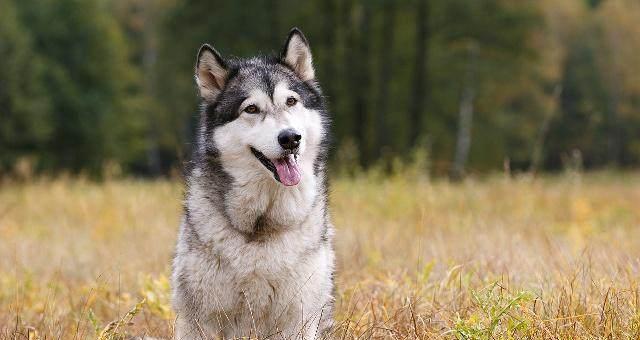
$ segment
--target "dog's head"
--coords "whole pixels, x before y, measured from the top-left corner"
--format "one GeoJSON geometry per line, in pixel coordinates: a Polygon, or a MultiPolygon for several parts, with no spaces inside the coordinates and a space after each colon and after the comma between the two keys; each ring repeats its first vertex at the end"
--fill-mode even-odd
{"type": "Polygon", "coordinates": [[[324,150],[327,120],[322,95],[316,81],[309,44],[300,30],[294,28],[290,33],[280,57],[256,57],[248,59],[232,58],[225,59],[210,45],[203,45],[198,54],[195,76],[203,106],[200,127],[200,147],[204,152],[217,153],[225,170],[237,177],[239,173],[277,181],[286,186],[296,186],[306,173],[313,172],[324,150]]]}

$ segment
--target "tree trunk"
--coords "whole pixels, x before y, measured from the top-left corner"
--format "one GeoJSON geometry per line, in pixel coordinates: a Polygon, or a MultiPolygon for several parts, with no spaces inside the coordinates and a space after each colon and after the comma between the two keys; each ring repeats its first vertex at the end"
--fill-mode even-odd
{"type": "Polygon", "coordinates": [[[321,80],[325,93],[329,100],[331,102],[335,93],[335,80],[330,78],[336,74],[337,55],[336,54],[337,48],[336,9],[336,0],[325,0],[323,3],[324,7],[322,9],[324,14],[323,19],[324,46],[320,67],[322,77],[321,80]]]}
{"type": "Polygon", "coordinates": [[[477,53],[478,46],[472,41],[468,48],[469,58],[460,102],[458,128],[454,161],[451,173],[451,179],[458,180],[464,177],[465,173],[465,168],[471,144],[473,119],[476,90],[475,78],[477,53]]]}
{"type": "MultiPolygon", "coordinates": [[[[144,89],[145,95],[149,98],[155,98],[155,94],[156,90],[155,86],[156,78],[155,66],[157,59],[157,43],[155,37],[155,27],[154,18],[155,14],[153,2],[149,0],[144,0],[143,7],[143,42],[142,68],[144,76],[144,89]]],[[[147,164],[150,175],[157,176],[162,172],[159,148],[159,142],[157,117],[148,117],[148,130],[146,135],[147,143],[147,164]]]]}
{"type": "Polygon", "coordinates": [[[352,111],[353,103],[353,88],[356,84],[353,83],[353,73],[349,72],[356,66],[355,59],[357,56],[356,51],[356,40],[357,24],[354,19],[353,13],[354,5],[354,0],[341,0],[339,3],[339,23],[342,34],[341,47],[338,51],[341,52],[340,58],[339,69],[332,82],[336,82],[335,87],[340,90],[336,91],[337,97],[333,104],[336,111],[336,122],[335,126],[337,137],[344,143],[355,143],[355,130],[357,127],[352,111]]]}
{"type": "Polygon", "coordinates": [[[531,157],[531,161],[530,172],[535,175],[540,168],[544,158],[544,146],[547,134],[552,120],[557,115],[561,105],[562,85],[557,85],[554,90],[552,102],[553,102],[553,108],[544,117],[535,139],[531,157]]]}
{"type": "Polygon", "coordinates": [[[392,76],[394,41],[395,11],[395,0],[385,0],[383,9],[382,40],[380,62],[380,82],[379,86],[377,107],[374,111],[375,117],[375,149],[373,153],[373,157],[381,157],[383,153],[382,149],[389,145],[386,138],[389,134],[385,132],[385,119],[388,114],[388,100],[390,96],[389,89],[392,76]]]}
{"type": "Polygon", "coordinates": [[[359,46],[354,54],[353,63],[355,63],[353,68],[352,88],[355,93],[354,108],[353,107],[354,117],[354,122],[353,126],[355,129],[354,134],[361,156],[360,160],[362,166],[367,166],[369,162],[368,156],[367,129],[369,126],[367,100],[369,92],[370,74],[369,76],[368,62],[370,55],[370,29],[371,5],[365,0],[362,4],[362,16],[360,21],[359,38],[359,46]]]}
{"type": "MultiPolygon", "coordinates": [[[[608,113],[605,119],[607,140],[606,141],[608,159],[608,163],[615,167],[620,166],[622,162],[622,143],[624,131],[621,127],[620,122],[619,114],[622,77],[618,67],[614,67],[608,74],[609,80],[609,91],[607,103],[607,109],[608,113]]],[[[616,64],[619,59],[621,44],[619,35],[615,33],[610,36],[610,53],[611,63],[616,64]]]]}
{"type": "Polygon", "coordinates": [[[428,0],[417,0],[416,17],[416,33],[414,67],[412,86],[412,95],[409,107],[409,115],[410,119],[409,132],[409,142],[412,147],[416,146],[422,133],[424,118],[424,107],[428,100],[429,95],[427,66],[428,64],[428,49],[430,36],[429,27],[429,5],[428,0]]]}

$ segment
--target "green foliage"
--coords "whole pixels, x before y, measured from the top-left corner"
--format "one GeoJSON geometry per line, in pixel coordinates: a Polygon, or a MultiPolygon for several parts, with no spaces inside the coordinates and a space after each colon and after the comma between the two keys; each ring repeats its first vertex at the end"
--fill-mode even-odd
{"type": "Polygon", "coordinates": [[[1,32],[8,44],[2,52],[6,57],[1,76],[6,87],[0,94],[7,119],[3,119],[0,148],[10,150],[2,155],[3,169],[11,168],[18,157],[31,155],[40,167],[53,170],[88,171],[98,175],[107,163],[112,160],[125,165],[141,157],[142,145],[139,137],[145,123],[139,119],[140,111],[136,112],[135,67],[129,63],[126,40],[117,22],[113,20],[106,4],[101,1],[78,1],[74,0],[28,1],[19,2],[3,1],[1,32]]]}
{"type": "Polygon", "coordinates": [[[561,3],[545,0],[429,0],[395,1],[334,0],[301,2],[275,0],[216,2],[200,0],[9,0],[0,2],[0,118],[0,171],[12,171],[20,159],[27,159],[41,170],[83,172],[100,176],[106,168],[155,175],[180,168],[190,149],[199,112],[193,81],[193,63],[198,46],[209,41],[224,55],[250,56],[258,52],[278,54],[288,29],[299,25],[311,41],[318,76],[333,112],[335,147],[333,163],[349,174],[371,166],[392,172],[393,164],[414,157],[406,150],[421,149],[428,155],[430,172],[446,173],[450,170],[461,136],[470,138],[468,169],[482,171],[501,169],[506,159],[513,170],[560,169],[576,154],[580,154],[586,168],[609,166],[637,166],[640,162],[640,145],[637,132],[640,127],[640,68],[634,51],[640,48],[640,31],[635,23],[640,19],[640,7],[634,0],[604,1],[567,0],[561,3]],[[469,132],[461,128],[460,112],[465,104],[473,108],[469,132]]]}
{"type": "Polygon", "coordinates": [[[51,133],[50,106],[49,97],[44,88],[43,76],[44,66],[41,59],[34,53],[32,37],[17,17],[17,9],[12,1],[1,1],[0,6],[0,58],[2,65],[0,72],[0,171],[12,167],[19,157],[41,157],[44,153],[45,143],[49,140],[51,133]]]}
{"type": "Polygon", "coordinates": [[[527,335],[527,331],[530,327],[529,322],[529,318],[523,314],[523,306],[533,299],[533,294],[529,292],[523,291],[513,294],[506,292],[496,281],[480,291],[472,291],[473,301],[481,314],[473,314],[464,319],[458,317],[455,327],[451,332],[459,339],[472,340],[507,339],[521,338],[527,335]]]}
{"type": "Polygon", "coordinates": [[[44,64],[42,78],[37,84],[43,87],[50,102],[50,124],[52,135],[45,148],[48,152],[41,159],[44,166],[54,169],[66,169],[74,171],[86,170],[97,174],[109,160],[125,161],[140,156],[135,154],[140,147],[134,137],[139,127],[134,113],[130,111],[132,90],[135,68],[128,62],[127,43],[116,21],[112,19],[107,6],[101,1],[56,0],[32,1],[18,2],[22,20],[29,23],[29,30],[33,38],[32,57],[21,58],[27,64],[40,58],[44,64]]]}

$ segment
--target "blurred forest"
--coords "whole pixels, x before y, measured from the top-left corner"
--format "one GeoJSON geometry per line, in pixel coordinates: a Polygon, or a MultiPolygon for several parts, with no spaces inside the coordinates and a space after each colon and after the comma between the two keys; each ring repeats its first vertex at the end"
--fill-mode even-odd
{"type": "Polygon", "coordinates": [[[167,174],[179,168],[188,157],[198,110],[193,74],[196,51],[203,42],[211,43],[224,55],[246,56],[279,51],[290,28],[298,25],[311,42],[317,73],[334,117],[333,166],[387,166],[396,160],[409,161],[417,154],[429,161],[431,172],[459,177],[467,173],[497,170],[506,165],[517,171],[554,171],[568,166],[628,168],[640,166],[640,4],[638,0],[319,0],[311,1],[107,0],[0,0],[0,173],[11,174],[23,165],[43,173],[84,173],[98,176],[111,167],[128,174],[151,176],[167,174]]]}

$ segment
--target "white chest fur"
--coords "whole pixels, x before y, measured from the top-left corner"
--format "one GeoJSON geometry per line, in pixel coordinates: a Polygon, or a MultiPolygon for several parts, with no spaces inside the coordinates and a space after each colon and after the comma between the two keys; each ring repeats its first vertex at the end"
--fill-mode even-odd
{"type": "MultiPolygon", "coordinates": [[[[319,193],[319,179],[309,173],[299,186],[289,188],[264,182],[234,183],[225,195],[225,204],[216,206],[208,198],[211,194],[197,181],[192,181],[187,198],[188,218],[184,221],[174,266],[174,286],[175,305],[180,306],[181,289],[187,291],[198,304],[193,310],[212,333],[228,336],[245,336],[249,330],[255,335],[276,330],[290,332],[315,323],[315,328],[329,315],[332,296],[333,251],[327,238],[333,233],[331,227],[327,222],[325,200],[319,193]]],[[[309,328],[302,333],[313,339],[315,330],[309,328]]]]}

